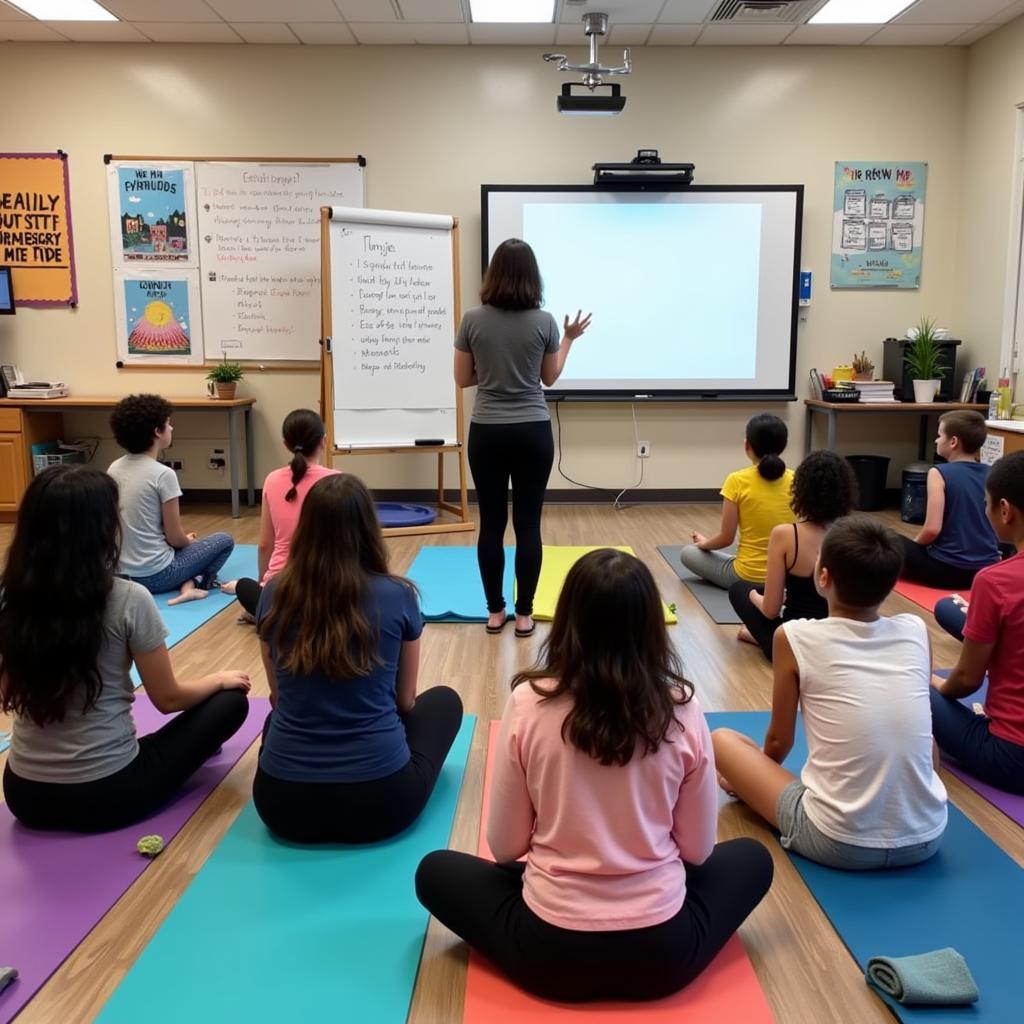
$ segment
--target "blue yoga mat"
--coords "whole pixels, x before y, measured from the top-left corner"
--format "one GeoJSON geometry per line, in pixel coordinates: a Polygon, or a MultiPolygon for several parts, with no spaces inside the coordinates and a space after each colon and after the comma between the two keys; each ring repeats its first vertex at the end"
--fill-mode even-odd
{"type": "MultiPolygon", "coordinates": [[[[475,546],[426,546],[421,549],[413,561],[406,574],[419,588],[421,596],[421,608],[425,621],[438,622],[482,622],[487,620],[487,605],[480,577],[475,546]]],[[[514,548],[506,546],[503,592],[509,617],[514,613],[514,548]]]]}
{"type": "MultiPolygon", "coordinates": [[[[878,993],[902,1022],[940,1021],[944,1024],[1004,1024],[1021,1018],[1019,929],[1024,915],[1024,871],[956,808],[950,804],[948,825],[939,851],[929,862],[909,868],[866,872],[845,872],[823,867],[794,854],[790,859],[862,971],[872,955],[904,956],[953,946],[964,956],[980,990],[981,1000],[972,1007],[906,1007],[878,993]]],[[[769,720],[768,712],[708,713],[710,728],[730,727],[762,742],[769,720]]],[[[784,766],[797,773],[806,758],[806,745],[801,726],[794,749],[784,766]]]]}
{"type": "Polygon", "coordinates": [[[372,1024],[404,1024],[408,1013],[429,916],[414,896],[414,873],[425,853],[447,847],[476,718],[466,716],[430,800],[419,820],[396,840],[367,846],[302,847],[283,843],[271,837],[250,802],[221,841],[100,1014],[106,1024],[212,1021],[266,1022],[340,1020],[372,1024]]]}
{"type": "MultiPolygon", "coordinates": [[[[213,589],[205,599],[187,602],[174,606],[168,606],[168,601],[177,595],[177,591],[154,596],[162,618],[169,631],[166,644],[169,649],[184,639],[229,605],[235,601],[235,597],[213,589]]],[[[232,580],[241,577],[257,578],[257,549],[255,545],[236,545],[231,555],[218,575],[221,580],[232,580]]],[[[0,731],[0,754],[10,745],[10,733],[0,731]]],[[[134,665],[129,673],[136,687],[142,684],[134,665]]]]}

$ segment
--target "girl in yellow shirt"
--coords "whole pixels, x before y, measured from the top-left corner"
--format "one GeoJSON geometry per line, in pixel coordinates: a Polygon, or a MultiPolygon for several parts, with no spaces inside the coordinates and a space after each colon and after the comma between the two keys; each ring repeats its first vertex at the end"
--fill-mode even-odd
{"type": "Polygon", "coordinates": [[[708,538],[696,531],[691,534],[693,543],[683,548],[679,558],[685,568],[708,582],[725,589],[740,580],[758,584],[764,582],[767,570],[767,552],[769,535],[776,525],[795,522],[795,517],[790,505],[793,471],[787,468],[781,457],[788,440],[788,428],[778,416],[762,413],[751,418],[746,425],[744,450],[753,465],[728,475],[721,489],[723,500],[720,527],[714,536],[708,538]],[[722,551],[734,542],[738,529],[739,533],[738,551],[734,556],[722,551]]]}

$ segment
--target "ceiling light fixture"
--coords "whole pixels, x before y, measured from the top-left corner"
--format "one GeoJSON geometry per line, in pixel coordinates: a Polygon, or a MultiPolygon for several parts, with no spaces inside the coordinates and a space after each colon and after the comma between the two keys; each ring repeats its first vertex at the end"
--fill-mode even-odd
{"type": "Polygon", "coordinates": [[[554,0],[470,0],[470,15],[473,23],[554,23],[554,0]]]}
{"type": "Polygon", "coordinates": [[[559,71],[583,72],[582,82],[564,84],[561,93],[556,99],[556,108],[561,114],[612,115],[620,113],[624,108],[627,99],[620,94],[620,87],[616,84],[607,84],[602,81],[604,76],[629,74],[632,68],[629,48],[623,51],[623,65],[613,68],[603,67],[599,60],[599,37],[607,34],[608,14],[589,11],[582,16],[585,33],[590,39],[590,60],[588,64],[576,65],[570,64],[566,55],[557,53],[544,53],[543,60],[556,63],[559,71]],[[585,87],[588,93],[573,93],[573,85],[585,87]]]}
{"type": "Polygon", "coordinates": [[[115,21],[120,20],[93,0],[10,0],[12,5],[40,21],[115,21]]]}
{"type": "Polygon", "coordinates": [[[808,24],[884,24],[892,20],[912,5],[916,0],[829,0],[829,2],[809,19],[808,24]]]}

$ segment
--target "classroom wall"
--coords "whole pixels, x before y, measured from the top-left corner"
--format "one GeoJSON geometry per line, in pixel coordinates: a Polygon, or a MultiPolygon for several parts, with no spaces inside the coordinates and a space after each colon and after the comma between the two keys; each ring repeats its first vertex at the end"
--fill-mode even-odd
{"type": "MultiPolygon", "coordinates": [[[[367,205],[455,213],[462,223],[462,295],[471,305],[479,285],[479,187],[481,183],[589,183],[592,162],[630,159],[638,147],[657,147],[665,160],[693,160],[700,183],[803,183],[806,187],[803,265],[815,272],[815,297],[799,333],[798,388],[802,396],[809,366],[828,368],[865,348],[880,363],[882,337],[899,333],[925,312],[957,330],[962,306],[967,357],[999,345],[991,319],[965,300],[957,304],[964,183],[968,154],[965,97],[976,103],[980,86],[968,86],[968,52],[961,48],[823,47],[723,48],[645,48],[634,50],[634,73],[624,82],[627,110],[617,119],[560,118],[553,103],[563,78],[540,60],[540,47],[373,47],[36,45],[0,44],[5,79],[25,86],[3,117],[5,151],[68,150],[81,305],[74,311],[23,310],[0,326],[0,351],[32,377],[62,375],[78,395],[145,389],[198,394],[204,385],[195,372],[116,371],[103,154],[320,156],[367,155],[367,205]],[[865,159],[929,161],[924,267],[920,291],[830,293],[828,283],[834,161],[865,159]]],[[[640,437],[653,443],[642,486],[650,488],[712,488],[742,459],[741,438],[751,405],[644,406],[637,411],[640,437]]],[[[638,468],[628,405],[574,405],[563,414],[563,466],[577,481],[617,488],[635,481],[638,468]]],[[[257,398],[258,475],[280,464],[279,425],[288,410],[317,400],[316,373],[249,373],[242,387],[257,398]]],[[[185,487],[224,487],[224,478],[206,469],[207,447],[223,434],[217,419],[184,417],[177,423],[175,453],[186,461],[185,487]]],[[[915,456],[914,427],[908,420],[842,429],[842,448],[893,455],[893,483],[899,466],[915,456]]],[[[377,487],[430,487],[434,460],[402,456],[344,461],[377,487]]],[[[790,423],[794,461],[803,447],[803,406],[774,406],[790,423]]],[[[1017,22],[991,47],[1009,67],[1009,51],[1021,51],[1024,22],[1017,22]]],[[[68,433],[107,432],[101,419],[76,415],[68,433]]],[[[1000,157],[1005,149],[995,122],[979,141],[1000,157]]],[[[599,310],[600,296],[580,296],[579,304],[599,310]]],[[[572,486],[555,474],[552,487],[572,486]]]]}
{"type": "Polygon", "coordinates": [[[967,63],[963,178],[960,184],[962,230],[957,273],[956,320],[967,336],[984,340],[980,362],[988,367],[990,381],[1000,370],[998,364],[1003,325],[1012,196],[1016,110],[1024,101],[1024,16],[979,41],[969,49],[967,63]]]}

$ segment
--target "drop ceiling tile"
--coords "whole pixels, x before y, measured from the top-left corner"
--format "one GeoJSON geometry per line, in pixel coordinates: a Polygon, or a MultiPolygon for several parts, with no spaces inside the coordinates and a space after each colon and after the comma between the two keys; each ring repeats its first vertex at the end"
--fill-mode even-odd
{"type": "Polygon", "coordinates": [[[785,39],[785,44],[822,45],[860,45],[878,32],[878,25],[864,25],[848,24],[832,25],[828,24],[818,25],[803,24],[796,27],[792,34],[785,39]]]}
{"type": "Polygon", "coordinates": [[[710,24],[705,27],[698,40],[697,45],[776,45],[781,43],[793,32],[795,25],[788,24],[759,25],[741,24],[710,24]]]}
{"type": "Polygon", "coordinates": [[[220,22],[220,18],[204,0],[177,0],[171,5],[164,0],[103,0],[102,5],[121,20],[133,23],[150,21],[155,22],[220,22]]]}
{"type": "Polygon", "coordinates": [[[133,26],[125,22],[59,21],[48,21],[47,25],[73,41],[78,42],[123,42],[148,43],[149,39],[133,26]]]}
{"type": "Polygon", "coordinates": [[[697,24],[690,25],[680,24],[664,24],[658,23],[653,28],[647,45],[692,45],[696,42],[704,26],[697,24]]]}
{"type": "Polygon", "coordinates": [[[432,23],[428,24],[414,24],[416,43],[423,45],[467,45],[469,41],[469,33],[467,24],[443,23],[432,23]]]}
{"type": "Polygon", "coordinates": [[[997,15],[1007,7],[1009,0],[928,0],[915,5],[894,20],[894,25],[913,24],[945,25],[950,24],[973,25],[997,15]]]}
{"type": "Polygon", "coordinates": [[[35,20],[22,11],[7,4],[0,0],[0,22],[11,21],[19,21],[26,22],[35,20]]]}
{"type": "Polygon", "coordinates": [[[331,0],[264,0],[207,0],[210,6],[225,20],[231,22],[328,22],[341,20],[337,9],[331,0]]]}
{"type": "Polygon", "coordinates": [[[210,23],[182,23],[148,22],[138,24],[140,31],[155,42],[170,43],[242,43],[240,37],[224,22],[210,23]]]}
{"type": "Polygon", "coordinates": [[[581,25],[583,14],[587,12],[603,12],[609,15],[609,25],[617,23],[631,23],[654,22],[662,6],[663,0],[587,0],[585,4],[568,3],[563,0],[559,17],[560,23],[581,25]]]}
{"type": "Polygon", "coordinates": [[[653,26],[649,24],[616,24],[609,27],[608,39],[609,43],[618,46],[640,46],[645,45],[651,33],[653,26]]]}
{"type": "Polygon", "coordinates": [[[255,44],[298,44],[299,40],[286,24],[278,23],[259,23],[245,22],[243,23],[232,23],[232,29],[248,43],[255,44]]]}
{"type": "Polygon", "coordinates": [[[1019,0],[1013,3],[997,14],[986,20],[997,23],[1003,23],[1011,21],[1024,13],[1024,0],[1019,0]]]}
{"type": "Polygon", "coordinates": [[[392,22],[388,23],[359,23],[349,22],[348,26],[358,42],[362,44],[377,45],[416,44],[416,40],[413,30],[413,26],[405,23],[392,22]]]}
{"type": "Polygon", "coordinates": [[[469,24],[470,43],[480,45],[550,45],[554,43],[555,25],[515,24],[469,24]]]}
{"type": "Polygon", "coordinates": [[[719,0],[667,0],[658,19],[659,24],[701,24],[718,4],[719,0]]]}
{"type": "Polygon", "coordinates": [[[961,46],[969,46],[988,35],[992,34],[997,28],[996,24],[988,23],[985,23],[968,29],[961,35],[954,38],[948,45],[961,46]]]}
{"type": "Polygon", "coordinates": [[[395,10],[390,0],[335,0],[336,6],[347,22],[368,23],[391,21],[397,20],[395,10]]]}
{"type": "Polygon", "coordinates": [[[402,15],[406,21],[419,24],[435,22],[440,23],[465,23],[462,5],[460,0],[396,0],[402,15]]]}
{"type": "Polygon", "coordinates": [[[38,21],[31,20],[26,22],[10,21],[0,21],[0,42],[6,41],[43,42],[67,42],[65,38],[38,21]]]}
{"type": "Polygon", "coordinates": [[[288,24],[291,29],[303,43],[312,44],[335,45],[353,45],[357,42],[346,24],[338,22],[314,23],[303,22],[288,24]]]}
{"type": "Polygon", "coordinates": [[[964,32],[964,25],[904,25],[888,24],[880,29],[870,40],[869,45],[945,45],[964,32]]]}

